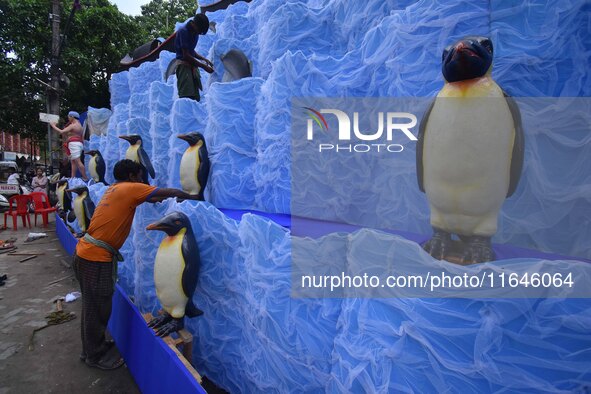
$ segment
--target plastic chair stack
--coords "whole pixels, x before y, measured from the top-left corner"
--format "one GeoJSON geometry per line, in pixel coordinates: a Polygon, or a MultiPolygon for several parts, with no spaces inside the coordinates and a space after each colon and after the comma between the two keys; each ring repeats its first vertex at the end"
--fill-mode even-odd
{"type": "Polygon", "coordinates": [[[8,216],[12,216],[13,230],[17,230],[17,217],[19,216],[22,218],[23,226],[27,228],[27,222],[29,227],[31,227],[29,212],[29,204],[32,200],[30,195],[14,195],[9,198],[9,210],[4,213],[4,228],[7,228],[7,220],[8,216]]]}
{"type": "Polygon", "coordinates": [[[32,199],[34,206],[35,222],[35,226],[37,226],[37,216],[42,214],[43,222],[43,226],[48,226],[48,214],[57,210],[55,207],[51,207],[47,194],[43,192],[32,192],[30,195],[32,199]]]}

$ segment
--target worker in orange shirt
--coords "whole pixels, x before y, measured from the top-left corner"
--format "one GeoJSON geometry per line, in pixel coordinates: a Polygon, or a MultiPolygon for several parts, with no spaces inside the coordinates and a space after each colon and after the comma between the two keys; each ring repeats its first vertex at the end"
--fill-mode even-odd
{"type": "Polygon", "coordinates": [[[197,200],[199,195],[191,195],[177,189],[159,188],[142,183],[143,169],[140,164],[130,160],[122,160],[116,163],[113,171],[116,182],[107,189],[95,210],[89,227],[84,237],[80,239],[76,247],[73,266],[81,288],[83,305],[81,322],[82,352],[80,357],[88,366],[108,370],[116,369],[122,365],[123,361],[112,341],[108,341],[105,336],[107,326],[111,312],[117,263],[123,260],[118,250],[124,243],[130,231],[136,207],[145,202],[158,202],[170,197],[175,197],[191,200],[197,200]]]}

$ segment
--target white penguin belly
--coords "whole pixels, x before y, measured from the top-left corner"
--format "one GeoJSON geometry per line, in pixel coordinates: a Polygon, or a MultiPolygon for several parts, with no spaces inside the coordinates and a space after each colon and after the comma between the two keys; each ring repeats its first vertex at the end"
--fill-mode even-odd
{"type": "Polygon", "coordinates": [[[192,194],[198,194],[201,190],[201,186],[198,180],[198,172],[200,164],[198,149],[196,146],[190,146],[185,152],[182,157],[180,165],[180,180],[183,191],[192,194]]]}
{"type": "Polygon", "coordinates": [[[96,181],[94,182],[99,182],[99,178],[98,173],[96,167],[97,167],[96,162],[96,157],[91,157],[91,158],[89,162],[89,171],[91,175],[91,177],[96,181]]]}
{"type": "Polygon", "coordinates": [[[86,217],[85,217],[83,204],[84,196],[78,196],[74,201],[73,207],[78,223],[79,226],[82,232],[86,232],[88,224],[86,222],[86,217]]]}
{"type": "Polygon", "coordinates": [[[58,187],[57,190],[57,194],[59,205],[62,210],[64,209],[64,198],[65,188],[58,187]]]}
{"type": "Polygon", "coordinates": [[[493,98],[438,98],[431,112],[425,135],[423,154],[424,184],[431,208],[431,225],[455,233],[469,235],[491,235],[496,232],[498,212],[506,196],[510,179],[510,166],[515,132],[512,118],[508,105],[503,97],[493,98]]]}
{"type": "Polygon", "coordinates": [[[139,162],[139,157],[138,152],[139,146],[133,145],[131,145],[126,151],[125,158],[136,162],[139,162]]]}
{"type": "Polygon", "coordinates": [[[182,253],[182,245],[184,230],[175,236],[167,236],[161,243],[157,252],[154,265],[154,278],[157,295],[164,310],[175,318],[180,318],[184,316],[185,312],[185,308],[188,298],[185,294],[182,285],[182,277],[185,264],[182,253]]]}

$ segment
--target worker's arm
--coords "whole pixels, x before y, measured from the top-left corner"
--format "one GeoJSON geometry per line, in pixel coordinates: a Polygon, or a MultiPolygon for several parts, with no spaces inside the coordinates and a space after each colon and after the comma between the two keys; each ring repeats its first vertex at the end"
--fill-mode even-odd
{"type": "Polygon", "coordinates": [[[192,52],[196,55],[197,55],[201,58],[203,58],[202,56],[198,55],[195,51],[190,51],[186,49],[183,48],[183,60],[190,63],[191,64],[196,67],[199,67],[203,69],[207,72],[209,73],[213,73],[213,68],[206,63],[199,60],[196,57],[192,56],[192,52]]]}
{"type": "Polygon", "coordinates": [[[51,122],[50,125],[53,129],[57,131],[61,134],[67,133],[71,131],[72,130],[74,126],[73,124],[68,126],[63,129],[58,128],[55,123],[51,122]]]}
{"type": "Polygon", "coordinates": [[[210,60],[205,57],[204,57],[195,51],[193,51],[193,56],[199,60],[204,62],[208,65],[213,69],[213,64],[210,60]]]}
{"type": "Polygon", "coordinates": [[[198,200],[199,195],[195,194],[194,195],[186,193],[181,190],[172,188],[159,188],[150,195],[145,201],[153,203],[159,202],[171,197],[174,197],[186,200],[198,200]]]}

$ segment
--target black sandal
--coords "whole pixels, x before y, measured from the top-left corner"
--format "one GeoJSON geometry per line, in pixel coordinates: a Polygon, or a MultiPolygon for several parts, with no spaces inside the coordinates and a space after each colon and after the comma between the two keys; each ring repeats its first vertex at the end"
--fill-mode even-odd
{"type": "Polygon", "coordinates": [[[85,362],[90,367],[97,368],[103,370],[112,370],[116,369],[120,367],[124,364],[124,360],[120,357],[114,361],[108,360],[102,360],[102,359],[95,362],[91,361],[87,359],[85,362]]]}
{"type": "MultiPolygon", "coordinates": [[[[108,340],[105,340],[106,350],[103,354],[103,355],[111,349],[115,344],[114,340],[110,339],[106,339],[108,340]]],[[[86,351],[85,353],[84,351],[80,353],[79,358],[82,361],[86,361],[87,357],[86,351]]]]}

